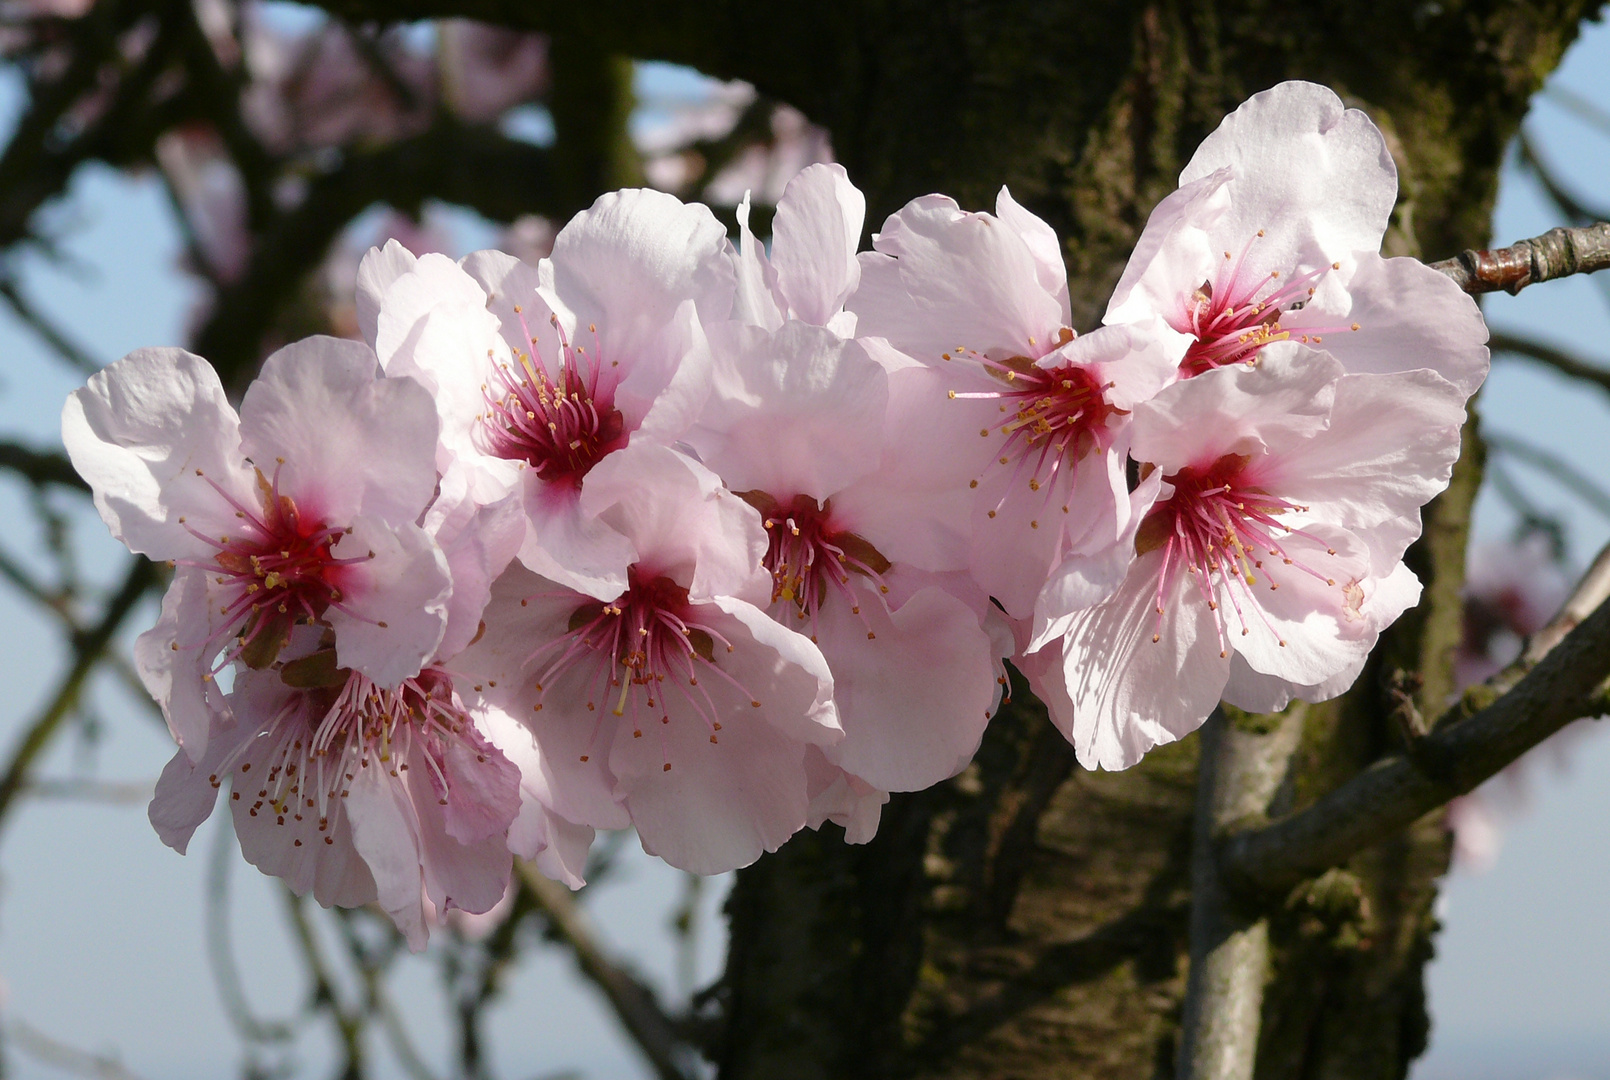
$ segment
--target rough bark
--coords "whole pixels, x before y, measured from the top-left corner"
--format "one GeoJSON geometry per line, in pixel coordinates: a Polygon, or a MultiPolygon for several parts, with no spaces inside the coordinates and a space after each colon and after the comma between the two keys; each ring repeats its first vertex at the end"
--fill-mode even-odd
{"type": "MultiPolygon", "coordinates": [[[[1388,252],[1440,258],[1485,245],[1501,152],[1535,91],[1594,6],[1584,1],[1453,0],[1409,6],[1377,0],[1279,4],[1262,0],[1042,3],[1025,0],[805,0],[787,5],[728,0],[650,6],[638,0],[323,0],[354,19],[459,14],[605,42],[614,53],[688,63],[717,76],[745,78],[832,129],[836,151],[868,195],[871,227],[908,198],[935,189],[986,208],[1002,183],[1065,236],[1077,327],[1092,326],[1143,222],[1202,136],[1245,96],[1288,77],[1325,82],[1387,131],[1402,181],[1388,252]]],[[[1082,773],[1028,696],[992,723],[975,764],[949,785],[892,800],[877,840],[855,850],[830,832],[803,835],[741,874],[729,905],[733,939],[727,975],[714,994],[724,1017],[710,1048],[725,1078],[1169,1076],[1173,1070],[1185,979],[1196,739],[1161,749],[1126,774],[1082,773]]],[[[1427,1040],[1422,969],[1432,950],[1434,883],[1447,864],[1446,837],[1435,814],[1291,895],[1270,921],[1273,979],[1263,1016],[1258,1078],[1401,1077],[1427,1040]]],[[[1353,692],[1308,711],[1284,798],[1297,809],[1398,746],[1385,679],[1416,688],[1421,711],[1433,715],[1450,693],[1468,510],[1480,477],[1480,449],[1472,431],[1452,488],[1426,510],[1426,538],[1411,553],[1426,599],[1387,636],[1353,692]]],[[[1232,723],[1267,730],[1270,718],[1239,716],[1232,723]]]]}

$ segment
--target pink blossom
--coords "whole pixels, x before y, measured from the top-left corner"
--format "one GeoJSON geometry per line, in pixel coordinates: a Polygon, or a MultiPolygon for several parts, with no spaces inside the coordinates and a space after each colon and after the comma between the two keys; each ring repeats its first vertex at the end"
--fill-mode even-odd
{"type": "MultiPolygon", "coordinates": [[[[857,341],[842,339],[828,329],[791,319],[774,332],[730,322],[710,331],[714,362],[711,398],[686,440],[739,497],[759,511],[769,538],[764,563],[772,578],[769,611],[779,622],[809,635],[829,662],[844,740],[822,749],[827,759],[878,790],[918,790],[956,773],[970,759],[1000,696],[992,638],[981,625],[991,610],[982,593],[965,602],[944,588],[950,581],[912,566],[904,557],[927,546],[900,502],[884,497],[904,446],[884,445],[899,429],[889,424],[889,375],[857,341]]],[[[773,242],[777,264],[788,265],[782,237],[773,242]]],[[[825,303],[815,313],[830,318],[825,303]]]]}
{"type": "Polygon", "coordinates": [[[514,566],[497,582],[485,617],[487,632],[453,666],[473,678],[486,703],[524,721],[533,734],[555,813],[600,829],[635,825],[646,850],[695,873],[717,873],[749,863],[805,826],[814,788],[806,748],[834,743],[842,737],[832,700],[834,684],[819,650],[804,636],[777,625],[763,611],[771,596],[771,580],[761,563],[768,542],[756,511],[722,487],[716,475],[670,448],[644,444],[610,455],[593,469],[580,496],[582,510],[616,527],[636,551],[623,591],[604,601],[514,566]]]}
{"type": "Polygon", "coordinates": [[[1419,531],[1419,508],[1445,486],[1458,450],[1464,393],[1430,370],[1387,375],[1346,375],[1338,362],[1323,354],[1287,343],[1264,351],[1257,364],[1219,368],[1170,387],[1136,409],[1131,454],[1143,464],[1140,492],[1156,493],[1135,537],[1137,556],[1116,594],[1055,628],[1066,634],[1024,667],[1086,767],[1125,768],[1150,748],[1193,731],[1220,699],[1259,712],[1281,708],[1293,697],[1322,701],[1351,685],[1381,630],[1418,598],[1419,584],[1400,559],[1419,531]]]}
{"type": "Polygon", "coordinates": [[[1455,658],[1456,681],[1461,688],[1486,680],[1518,655],[1525,638],[1542,628],[1569,595],[1569,583],[1551,547],[1552,539],[1539,529],[1510,542],[1474,542],[1467,548],[1462,637],[1455,658]]]}
{"type": "Polygon", "coordinates": [[[327,905],[351,906],[378,901],[417,950],[425,945],[429,924],[450,911],[485,913],[504,895],[512,853],[535,861],[542,871],[578,888],[593,832],[552,815],[530,732],[504,715],[469,712],[444,664],[477,634],[493,580],[512,560],[524,531],[519,506],[513,498],[483,507],[448,482],[422,518],[453,576],[442,646],[425,666],[389,689],[339,664],[330,631],[298,626],[282,658],[265,669],[237,668],[232,693],[215,703],[206,753],[196,762],[181,748],[162,774],[149,813],[162,840],[182,853],[227,780],[236,832],[248,861],[327,905]]]}
{"type": "Polygon", "coordinates": [[[212,676],[233,660],[261,670],[276,661],[298,623],[315,622],[334,631],[339,662],[388,689],[415,673],[443,640],[451,586],[446,559],[430,535],[416,523],[435,492],[435,409],[426,391],[411,380],[382,378],[374,356],[363,344],[312,337],[274,353],[247,391],[238,417],[212,368],[201,358],[177,349],[139,350],[94,376],[68,399],[63,415],[63,439],[75,466],[93,488],[97,507],[114,535],[136,553],[171,561],[177,568],[157,625],[136,644],[136,664],[182,746],[195,761],[203,755],[216,688],[212,676]]]}
{"type": "Polygon", "coordinates": [[[1361,111],[1346,109],[1330,89],[1306,82],[1287,82],[1249,98],[1204,141],[1180,176],[1180,187],[1154,209],[1104,316],[1107,324],[1161,317],[1192,341],[1180,367],[1185,376],[1254,358],[1272,342],[1290,340],[1325,348],[1352,373],[1393,372],[1430,367],[1469,396],[1488,372],[1487,331],[1476,306],[1449,278],[1410,258],[1385,259],[1379,253],[1397,196],[1396,170],[1382,134],[1361,111]]]}
{"type": "Polygon", "coordinates": [[[850,182],[843,167],[835,164],[814,164],[800,171],[785,187],[774,217],[771,255],[749,229],[749,201],[747,195],[737,208],[741,242],[734,256],[737,289],[733,319],[774,331],[788,318],[828,327],[841,336],[853,336],[856,326],[855,316],[845,311],[845,303],[858,287],[861,275],[857,253],[865,212],[865,198],[850,182]]]}
{"type": "Polygon", "coordinates": [[[592,831],[555,821],[522,788],[522,769],[489,738],[484,721],[471,716],[444,670],[431,665],[390,690],[353,671],[337,668],[332,651],[324,647],[264,671],[240,670],[203,757],[194,763],[181,750],[165,769],[150,807],[151,820],[164,842],[183,854],[196,827],[210,814],[221,785],[231,780],[230,807],[244,857],[264,872],[282,878],[298,896],[310,892],[326,906],[354,907],[377,901],[418,951],[428,938],[427,910],[486,913],[502,898],[510,876],[510,827],[520,816],[534,816],[550,829],[540,850],[523,852],[538,858],[554,847],[554,861],[580,869],[592,831]]]}
{"type": "Polygon", "coordinates": [[[442,420],[440,468],[464,470],[477,499],[491,499],[518,488],[525,507],[529,529],[519,557],[532,570],[603,599],[624,590],[631,549],[613,529],[581,512],[580,498],[588,475],[601,461],[634,441],[671,442],[691,423],[707,392],[708,360],[701,321],[725,316],[731,307],[733,287],[724,231],[705,207],[685,205],[662,193],[638,190],[607,194],[559,231],[551,257],[534,269],[498,252],[476,252],[457,266],[442,257],[414,258],[397,246],[370,252],[359,274],[359,323],[373,338],[388,373],[414,375],[434,393],[442,420]]]}
{"type": "Polygon", "coordinates": [[[1055,235],[1047,225],[1017,205],[1003,188],[994,215],[962,212],[948,197],[930,196],[915,200],[890,219],[862,259],[862,279],[849,305],[858,317],[857,334],[880,336],[930,369],[926,390],[909,374],[913,392],[933,398],[920,409],[948,434],[939,453],[955,478],[975,491],[965,529],[971,536],[968,564],[979,585],[1015,619],[1032,620],[1036,630],[1111,593],[1131,558],[1137,515],[1124,475],[1131,410],[1172,379],[1187,340],[1158,320],[1102,330],[1081,339],[1070,329],[1066,276],[1055,235]]]}

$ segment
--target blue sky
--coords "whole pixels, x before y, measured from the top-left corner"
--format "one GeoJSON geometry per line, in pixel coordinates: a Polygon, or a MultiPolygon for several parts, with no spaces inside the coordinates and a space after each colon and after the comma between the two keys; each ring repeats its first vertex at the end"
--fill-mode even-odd
{"type": "MultiPolygon", "coordinates": [[[[140,806],[35,800],[24,803],[0,835],[0,1014],[90,1051],[116,1054],[138,1076],[199,1079],[233,1071],[240,1046],[224,1021],[204,955],[202,899],[219,823],[209,822],[183,859],[158,843],[140,806]]],[[[1500,862],[1486,875],[1455,874],[1443,894],[1444,931],[1429,979],[1435,1022],[1432,1053],[1415,1071],[1416,1080],[1610,1080],[1610,925],[1600,909],[1610,890],[1610,739],[1595,735],[1576,744],[1566,765],[1533,769],[1530,806],[1510,824],[1500,862]]],[[[27,294],[103,361],[143,345],[181,342],[195,291],[176,268],[179,245],[162,192],[152,180],[91,168],[80,171],[69,197],[49,211],[76,268],[23,255],[18,271],[27,294]]],[[[493,1020],[492,1053],[506,1075],[648,1076],[560,951],[529,950],[493,1020]]],[[[1541,442],[1610,487],[1610,397],[1522,363],[1501,361],[1481,399],[1488,427],[1541,442]]],[[[42,773],[149,783],[172,751],[148,709],[104,675],[92,694],[102,724],[93,732],[68,732],[49,756],[42,773]]],[[[667,920],[683,883],[679,874],[638,853],[589,902],[604,936],[668,990],[676,986],[667,920]]],[[[233,937],[251,1001],[261,1016],[280,1016],[303,992],[277,890],[230,852],[233,937]]],[[[8,437],[45,446],[57,442],[61,400],[83,377],[52,357],[8,312],[0,311],[0,422],[8,437]]],[[[0,677],[13,692],[0,712],[0,746],[10,745],[53,687],[66,662],[54,627],[28,602],[0,588],[0,677]]],[[[1579,348],[1587,357],[1610,361],[1610,308],[1598,283],[1576,279],[1489,301],[1492,324],[1579,348]]],[[[1610,204],[1610,138],[1544,99],[1527,122],[1575,191],[1610,204]]],[[[428,1060],[439,1061],[443,1037],[432,957],[406,961],[392,988],[428,1060]]],[[[1610,108],[1610,30],[1592,24],[1555,79],[1610,108]]],[[[1511,167],[1493,227],[1499,243],[1535,234],[1557,222],[1534,188],[1511,167]]],[[[1583,562],[1610,536],[1609,524],[1545,481],[1536,480],[1537,499],[1567,519],[1573,556],[1583,562]]],[[[42,567],[24,487],[0,478],[0,547],[42,567]]],[[[81,503],[65,499],[82,565],[113,573],[119,549],[81,503]]],[[[721,929],[716,911],[725,883],[705,889],[700,982],[719,971],[721,929]]],[[[654,64],[643,71],[643,88],[665,96],[696,94],[701,82],[692,74],[654,64]]],[[[304,1076],[324,1073],[329,1033],[314,1031],[292,1050],[304,1076]]],[[[1485,496],[1478,513],[1481,533],[1501,536],[1513,522],[1506,508],[1485,496]]],[[[0,77],[0,128],[9,127],[21,97],[8,72],[0,77]]],[[[486,226],[458,215],[456,231],[466,248],[487,242],[486,226]]],[[[22,1079],[62,1075],[12,1051],[8,1056],[22,1079]]]]}

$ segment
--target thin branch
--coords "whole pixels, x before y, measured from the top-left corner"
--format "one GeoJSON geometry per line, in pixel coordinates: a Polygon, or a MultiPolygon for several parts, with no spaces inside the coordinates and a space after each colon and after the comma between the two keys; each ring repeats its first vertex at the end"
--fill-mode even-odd
{"type": "Polygon", "coordinates": [[[27,774],[63,721],[72,711],[90,674],[127,616],[157,579],[154,564],[141,557],[135,557],[118,592],[108,603],[101,620],[87,632],[74,637],[74,662],[48,705],[27,729],[4,774],[0,776],[0,822],[29,778],[27,774]]]}
{"type": "Polygon", "coordinates": [[[1610,135],[1610,113],[1606,113],[1599,105],[1556,81],[1552,81],[1541,91],[1540,96],[1551,101],[1577,116],[1581,120],[1599,129],[1602,134],[1610,135]]]}
{"type": "Polygon", "coordinates": [[[661,1009],[652,990],[608,957],[596,941],[592,930],[568,888],[542,875],[532,864],[516,861],[521,877],[556,936],[570,948],[583,974],[600,989],[661,1080],[689,1080],[690,1072],[681,1064],[692,1052],[680,1036],[673,1021],[661,1009]]]}
{"type": "Polygon", "coordinates": [[[1223,843],[1222,860],[1229,879],[1248,890],[1275,892],[1342,863],[1490,777],[1568,723],[1610,710],[1610,602],[1610,549],[1605,548],[1560,614],[1532,639],[1521,659],[1448,710],[1416,749],[1413,759],[1401,754],[1383,758],[1304,809],[1277,821],[1231,834],[1223,843]],[[1489,703],[1466,714],[1484,699],[1489,703]]]}
{"type": "Polygon", "coordinates": [[[1484,431],[1483,438],[1489,449],[1495,449],[1540,470],[1565,487],[1602,516],[1610,519],[1610,495],[1593,479],[1550,451],[1518,438],[1500,433],[1484,431]]]}
{"type": "Polygon", "coordinates": [[[264,1022],[252,1014],[234,954],[229,924],[229,878],[235,859],[235,837],[231,815],[226,815],[215,835],[209,863],[205,897],[206,942],[209,965],[227,1017],[242,1039],[252,1043],[286,1042],[294,1036],[293,1024],[286,1022],[264,1022]]]}
{"type": "Polygon", "coordinates": [[[1468,250],[1453,258],[1429,264],[1431,268],[1450,276],[1465,292],[1473,295],[1503,290],[1515,294],[1528,285],[1581,273],[1592,273],[1610,267],[1610,223],[1602,222],[1586,227],[1552,229],[1540,236],[1521,241],[1504,248],[1485,250],[1468,250]]]}
{"type": "Polygon", "coordinates": [[[71,366],[86,375],[93,374],[103,366],[84,349],[73,341],[21,295],[13,282],[0,280],[0,297],[11,309],[15,315],[71,366]]]}
{"type": "Polygon", "coordinates": [[[1531,339],[1498,331],[1491,334],[1488,345],[1492,351],[1513,353],[1553,368],[1571,377],[1591,382],[1610,392],[1610,369],[1584,361],[1562,349],[1531,339]]]}
{"type": "Polygon", "coordinates": [[[42,1063],[72,1074],[102,1080],[140,1080],[113,1056],[87,1052],[60,1041],[40,1031],[21,1019],[13,1018],[6,1025],[9,1035],[23,1051],[42,1063]]]}
{"type": "Polygon", "coordinates": [[[314,984],[310,1002],[314,1009],[327,1009],[336,1025],[345,1059],[341,1076],[362,1076],[365,1057],[362,1020],[347,1010],[341,1002],[337,985],[304,907],[303,900],[285,886],[282,893],[296,936],[314,984]]]}
{"type": "Polygon", "coordinates": [[[63,453],[37,450],[16,443],[0,442],[0,469],[6,469],[18,474],[35,486],[54,485],[73,488],[86,493],[90,490],[88,485],[78,474],[67,457],[63,453]]]}
{"type": "Polygon", "coordinates": [[[1520,164],[1531,171],[1534,177],[1544,189],[1544,193],[1562,213],[1571,225],[1588,226],[1608,216],[1600,209],[1590,206],[1567,189],[1544,154],[1531,139],[1523,126],[1517,137],[1519,160],[1520,164]]]}
{"type": "Polygon", "coordinates": [[[91,778],[45,778],[27,780],[23,791],[31,797],[122,805],[137,805],[147,803],[153,794],[153,782],[126,782],[99,780],[91,778]]]}

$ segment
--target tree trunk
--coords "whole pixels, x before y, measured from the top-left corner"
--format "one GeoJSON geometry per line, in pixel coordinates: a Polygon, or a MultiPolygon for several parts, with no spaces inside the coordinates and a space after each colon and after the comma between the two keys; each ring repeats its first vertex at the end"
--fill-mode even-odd
{"type": "MultiPolygon", "coordinates": [[[[1196,144],[1245,96],[1288,78],[1325,82],[1385,130],[1401,176],[1388,253],[1440,258],[1486,242],[1501,153],[1540,84],[1595,6],[1587,0],[1444,0],[1407,5],[1376,0],[1152,0],[866,0],[693,0],[671,7],[634,0],[322,0],[348,17],[385,19],[457,14],[555,33],[557,59],[567,38],[605,43],[595,52],[664,59],[750,82],[830,128],[837,154],[868,196],[870,229],[912,196],[943,190],[971,208],[989,208],[1001,183],[1064,236],[1077,329],[1093,327],[1152,206],[1169,191],[1196,144]]],[[[928,792],[894,797],[872,844],[848,848],[835,830],[803,834],[740,874],[730,902],[731,949],[710,1050],[725,1080],[1172,1076],[1184,993],[1197,739],[1159,749],[1127,773],[1085,773],[1021,685],[964,774],[928,792]]],[[[1258,1078],[1402,1077],[1428,1036],[1421,969],[1431,954],[1436,878],[1447,868],[1447,837],[1435,816],[1276,904],[1270,926],[1273,955],[1258,1078]]],[[[1480,474],[1480,443],[1471,432],[1451,489],[1425,510],[1426,535],[1409,556],[1426,587],[1423,602],[1386,635],[1355,689],[1306,713],[1300,746],[1276,808],[1302,806],[1397,744],[1384,680],[1417,687],[1422,712],[1435,715],[1451,693],[1466,526],[1480,474]]],[[[1231,716],[1239,728],[1269,729],[1270,718],[1231,716]]]]}

